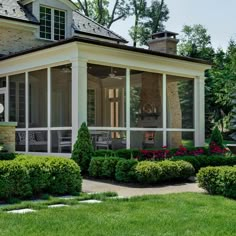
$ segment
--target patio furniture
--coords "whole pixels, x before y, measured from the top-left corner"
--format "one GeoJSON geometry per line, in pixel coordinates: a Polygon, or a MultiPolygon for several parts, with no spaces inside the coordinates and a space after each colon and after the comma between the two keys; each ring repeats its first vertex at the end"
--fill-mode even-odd
{"type": "Polygon", "coordinates": [[[112,140],[112,150],[125,149],[126,147],[126,139],[120,138],[116,138],[112,140]]]}
{"type": "Polygon", "coordinates": [[[68,149],[66,150],[70,149],[71,151],[72,141],[71,136],[67,135],[62,136],[64,135],[62,135],[62,131],[58,131],[57,133],[58,137],[58,153],[62,153],[63,149],[68,149]]]}
{"type": "MultiPolygon", "coordinates": [[[[33,151],[40,151],[44,152],[47,151],[47,132],[43,131],[30,131],[28,137],[29,151],[35,152],[33,151]]],[[[23,151],[25,150],[26,140],[26,132],[21,131],[17,131],[19,132],[16,132],[16,149],[19,151],[23,151]]]]}
{"type": "Polygon", "coordinates": [[[102,148],[103,150],[103,148],[108,149],[110,149],[112,144],[112,140],[110,131],[101,131],[103,132],[96,133],[95,136],[95,150],[102,148]]]}

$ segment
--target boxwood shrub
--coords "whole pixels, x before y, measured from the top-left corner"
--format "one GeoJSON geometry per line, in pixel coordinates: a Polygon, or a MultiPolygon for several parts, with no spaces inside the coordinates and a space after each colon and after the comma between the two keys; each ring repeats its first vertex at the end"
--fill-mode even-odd
{"type": "Polygon", "coordinates": [[[1,161],[0,164],[0,199],[2,200],[6,200],[12,198],[23,198],[30,197],[32,194],[32,188],[30,182],[30,178],[28,174],[28,171],[24,164],[19,162],[13,161],[1,161]]]}
{"type": "Polygon", "coordinates": [[[102,149],[94,151],[93,156],[94,157],[114,157],[115,156],[115,152],[111,150],[102,149]]]}
{"type": "Polygon", "coordinates": [[[89,168],[89,174],[91,177],[104,178],[115,179],[115,172],[117,163],[120,159],[116,157],[93,157],[90,163],[89,168]]]}
{"type": "Polygon", "coordinates": [[[199,186],[203,188],[209,192],[211,194],[223,195],[224,196],[236,199],[236,167],[229,167],[223,166],[225,167],[210,167],[202,168],[197,175],[198,183],[199,181],[199,186]]]}
{"type": "Polygon", "coordinates": [[[15,159],[16,155],[17,154],[12,153],[8,153],[0,152],[0,160],[11,160],[15,159]]]}
{"type": "Polygon", "coordinates": [[[178,161],[174,162],[166,160],[166,161],[159,162],[155,162],[145,161],[139,162],[135,168],[136,177],[140,183],[151,183],[153,184],[158,183],[163,181],[167,181],[181,179],[186,179],[193,175],[195,171],[193,167],[190,163],[182,161],[178,161]]]}
{"type": "Polygon", "coordinates": [[[210,156],[177,156],[172,158],[171,160],[175,161],[182,160],[191,163],[194,167],[196,171],[197,172],[198,172],[200,168],[210,166],[231,166],[236,165],[236,158],[235,156],[225,157],[227,156],[217,155],[214,155],[210,156]]]}
{"type": "Polygon", "coordinates": [[[115,178],[117,181],[126,182],[136,182],[136,179],[135,168],[138,163],[138,161],[133,159],[130,160],[122,159],[120,160],[119,160],[116,166],[115,177],[115,178]]]}
{"type": "Polygon", "coordinates": [[[36,196],[47,193],[48,194],[78,194],[81,190],[81,183],[82,181],[80,173],[80,169],[78,165],[73,161],[65,158],[47,157],[38,157],[26,156],[22,155],[11,161],[0,161],[0,199],[19,198],[24,198],[36,196]]]}
{"type": "Polygon", "coordinates": [[[160,166],[157,162],[145,161],[140,161],[135,168],[135,172],[136,174],[137,180],[142,183],[156,183],[160,181],[161,179],[162,172],[162,168],[160,166]]]}
{"type": "Polygon", "coordinates": [[[136,149],[120,149],[115,152],[116,156],[121,158],[128,159],[137,158],[140,154],[140,150],[136,149]]]}

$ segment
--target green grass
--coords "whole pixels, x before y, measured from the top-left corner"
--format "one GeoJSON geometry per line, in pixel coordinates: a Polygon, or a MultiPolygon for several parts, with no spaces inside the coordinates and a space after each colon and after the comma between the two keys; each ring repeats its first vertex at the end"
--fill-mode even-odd
{"type": "Polygon", "coordinates": [[[216,196],[210,196],[205,194],[187,193],[181,194],[174,194],[154,196],[146,196],[123,200],[108,200],[100,204],[76,204],[68,207],[57,209],[49,209],[43,208],[35,213],[20,215],[14,215],[1,211],[0,214],[0,235],[8,236],[9,235],[26,236],[30,235],[51,236],[103,236],[141,236],[174,235],[178,236],[205,235],[209,236],[224,235],[235,235],[236,229],[236,201],[216,196]]]}

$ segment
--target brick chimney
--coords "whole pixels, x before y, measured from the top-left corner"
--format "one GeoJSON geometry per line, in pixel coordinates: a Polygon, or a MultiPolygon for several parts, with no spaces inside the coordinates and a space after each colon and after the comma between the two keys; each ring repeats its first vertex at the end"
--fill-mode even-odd
{"type": "Polygon", "coordinates": [[[150,50],[157,51],[170,54],[176,54],[177,52],[177,43],[180,41],[175,37],[179,34],[172,32],[168,31],[164,31],[162,32],[158,32],[152,35],[152,39],[147,42],[150,50]]]}

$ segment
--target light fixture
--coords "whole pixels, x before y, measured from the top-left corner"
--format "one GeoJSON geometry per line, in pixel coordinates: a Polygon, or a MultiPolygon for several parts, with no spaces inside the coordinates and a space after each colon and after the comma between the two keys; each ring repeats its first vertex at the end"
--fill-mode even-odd
{"type": "Polygon", "coordinates": [[[71,73],[71,69],[72,71],[71,66],[72,65],[66,65],[62,67],[61,70],[62,73],[71,73]]]}

